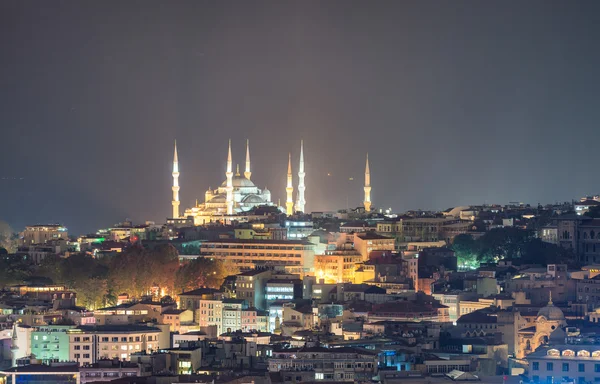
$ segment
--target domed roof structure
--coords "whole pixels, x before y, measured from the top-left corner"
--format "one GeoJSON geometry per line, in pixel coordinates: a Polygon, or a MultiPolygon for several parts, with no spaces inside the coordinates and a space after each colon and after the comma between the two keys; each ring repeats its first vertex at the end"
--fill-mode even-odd
{"type": "Polygon", "coordinates": [[[540,309],[537,315],[538,317],[543,316],[546,320],[551,321],[556,320],[560,320],[564,321],[565,317],[563,312],[560,308],[553,306],[551,291],[550,294],[550,299],[546,307],[540,309]]]}
{"type": "Polygon", "coordinates": [[[256,195],[252,194],[251,195],[247,195],[242,201],[244,203],[249,203],[264,204],[265,202],[262,198],[256,195]]]}
{"type": "MultiPolygon", "coordinates": [[[[234,175],[232,179],[232,184],[233,188],[248,187],[255,187],[255,184],[250,180],[243,176],[238,175],[234,175]]],[[[221,185],[222,187],[226,187],[227,186],[227,182],[225,179],[221,185]]]]}

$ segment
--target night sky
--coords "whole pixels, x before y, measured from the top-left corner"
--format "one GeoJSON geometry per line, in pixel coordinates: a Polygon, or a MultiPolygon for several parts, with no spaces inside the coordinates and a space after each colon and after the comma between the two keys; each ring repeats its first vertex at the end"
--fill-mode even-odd
{"type": "Polygon", "coordinates": [[[19,231],[26,224],[61,222],[74,234],[94,231],[126,219],[163,221],[171,213],[171,164],[174,139],[178,141],[182,209],[203,198],[205,190],[224,181],[227,140],[232,138],[234,162],[243,168],[245,139],[250,138],[254,182],[284,201],[287,153],[291,151],[296,175],[300,138],[305,140],[307,211],[330,210],[361,205],[365,152],[370,154],[374,206],[402,211],[410,209],[443,209],[457,205],[521,201],[534,204],[568,200],[599,192],[600,86],[600,2],[596,1],[255,1],[6,1],[0,1],[0,217],[19,231]]]}

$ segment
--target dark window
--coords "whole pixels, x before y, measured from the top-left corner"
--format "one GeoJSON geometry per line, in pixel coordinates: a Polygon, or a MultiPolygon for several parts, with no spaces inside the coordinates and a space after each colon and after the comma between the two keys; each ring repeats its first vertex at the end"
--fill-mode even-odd
{"type": "Polygon", "coordinates": [[[539,362],[533,362],[532,367],[532,368],[534,371],[538,371],[539,369],[539,362]]]}
{"type": "Polygon", "coordinates": [[[562,371],[564,372],[568,372],[569,370],[569,363],[563,363],[562,366],[562,371]]]}

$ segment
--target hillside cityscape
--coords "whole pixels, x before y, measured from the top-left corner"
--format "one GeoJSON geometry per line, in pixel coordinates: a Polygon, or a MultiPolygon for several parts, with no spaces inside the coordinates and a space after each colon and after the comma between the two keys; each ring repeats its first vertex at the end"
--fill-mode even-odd
{"type": "Polygon", "coordinates": [[[126,0],[1,0],[0,11],[0,384],[454,384],[600,384],[600,186],[595,176],[599,162],[600,1],[403,0],[126,0]]]}
{"type": "Polygon", "coordinates": [[[600,291],[595,287],[600,277],[600,196],[586,196],[572,202],[533,206],[521,203],[456,206],[440,212],[418,210],[399,213],[379,208],[371,199],[371,174],[367,157],[364,178],[364,206],[328,212],[305,212],[303,155],[301,150],[295,204],[291,159],[288,163],[286,207],[271,202],[269,190],[258,190],[251,181],[249,146],[245,173],[233,173],[230,148],[223,186],[206,192],[206,201],[180,213],[177,146],[173,158],[172,214],[162,223],[125,221],[80,237],[71,235],[64,224],[31,224],[16,234],[5,223],[1,240],[0,355],[4,376],[17,381],[19,376],[43,372],[54,382],[87,383],[100,381],[131,382],[273,383],[328,382],[434,383],[451,380],[496,383],[552,380],[595,383],[600,365],[600,291]]]}

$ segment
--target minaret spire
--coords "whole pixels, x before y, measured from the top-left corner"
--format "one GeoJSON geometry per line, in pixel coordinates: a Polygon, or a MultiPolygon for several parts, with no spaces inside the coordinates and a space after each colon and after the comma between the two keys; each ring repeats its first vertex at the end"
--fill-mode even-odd
{"type": "Polygon", "coordinates": [[[232,165],[231,144],[231,140],[229,140],[228,151],[227,163],[226,174],[226,197],[227,215],[233,215],[233,188],[232,177],[233,179],[232,165]]]}
{"type": "Polygon", "coordinates": [[[249,180],[251,179],[251,172],[250,161],[249,144],[249,140],[247,140],[246,153],[246,160],[244,176],[249,180]]]}
{"type": "Polygon", "coordinates": [[[173,168],[172,174],[173,180],[172,193],[173,191],[172,202],[172,218],[179,218],[179,207],[180,203],[179,198],[179,192],[180,188],[179,186],[178,179],[180,174],[178,164],[178,155],[176,141],[175,139],[174,149],[173,168]]]}
{"type": "Polygon", "coordinates": [[[366,158],[365,176],[364,197],[364,205],[366,213],[371,211],[371,193],[370,172],[369,161],[368,156],[368,152],[366,158]]]}
{"type": "Polygon", "coordinates": [[[553,305],[552,296],[552,292],[550,289],[549,294],[549,300],[548,305],[550,305],[548,306],[553,305]]]}
{"type": "Polygon", "coordinates": [[[286,204],[286,214],[289,216],[293,215],[293,190],[292,177],[291,158],[291,154],[290,152],[288,161],[287,184],[286,191],[287,195],[286,204]]]}
{"type": "Polygon", "coordinates": [[[298,187],[298,192],[295,211],[304,213],[305,209],[305,186],[304,182],[305,176],[304,167],[303,144],[303,140],[301,140],[301,145],[298,176],[299,180],[298,187]]]}

